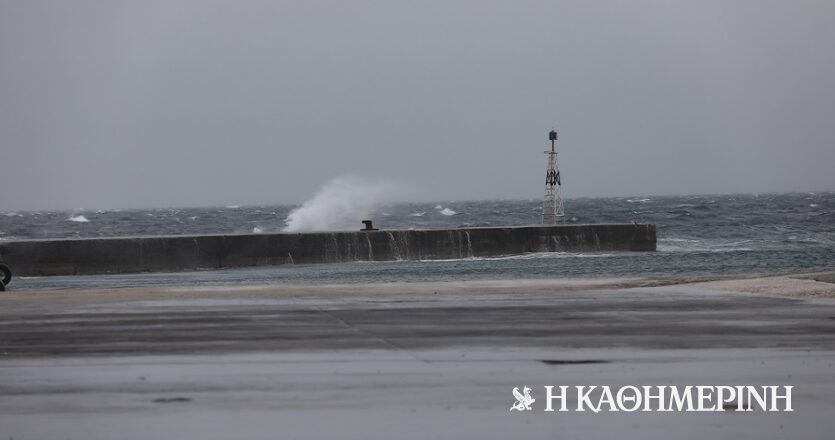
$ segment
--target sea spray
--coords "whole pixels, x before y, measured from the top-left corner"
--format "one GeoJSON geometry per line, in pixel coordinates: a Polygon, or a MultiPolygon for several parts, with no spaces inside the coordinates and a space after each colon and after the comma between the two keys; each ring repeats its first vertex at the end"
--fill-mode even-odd
{"type": "Polygon", "coordinates": [[[399,186],[387,181],[349,176],[343,176],[332,179],[320,188],[313,198],[303,203],[301,207],[292,210],[285,220],[284,232],[315,231],[349,229],[357,227],[361,220],[368,218],[375,208],[380,204],[394,201],[401,196],[402,190],[399,186]]]}

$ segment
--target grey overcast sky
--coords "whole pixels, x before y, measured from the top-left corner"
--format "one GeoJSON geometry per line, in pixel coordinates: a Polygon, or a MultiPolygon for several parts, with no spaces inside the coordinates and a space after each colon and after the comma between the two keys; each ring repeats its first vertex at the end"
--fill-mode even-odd
{"type": "Polygon", "coordinates": [[[0,210],[299,203],[330,178],[343,175],[392,179],[412,186],[419,200],[539,198],[543,192],[548,130],[557,128],[564,190],[568,197],[624,195],[835,190],[835,1],[526,1],[216,1],[204,0],[120,1],[0,0],[0,210]]]}

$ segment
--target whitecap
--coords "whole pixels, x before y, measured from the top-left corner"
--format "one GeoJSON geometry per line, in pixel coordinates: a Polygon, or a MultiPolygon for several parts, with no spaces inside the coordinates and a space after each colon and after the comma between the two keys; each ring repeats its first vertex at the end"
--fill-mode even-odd
{"type": "Polygon", "coordinates": [[[72,216],[67,219],[68,221],[84,223],[90,222],[89,221],[85,216],[81,215],[76,215],[78,216],[72,216]]]}
{"type": "Polygon", "coordinates": [[[442,210],[443,208],[443,206],[439,205],[437,205],[433,208],[437,210],[442,210]]]}
{"type": "Polygon", "coordinates": [[[809,204],[809,207],[813,207],[812,208],[818,207],[818,204],[817,204],[811,203],[813,204],[809,204]]]}
{"type": "Polygon", "coordinates": [[[415,213],[411,213],[410,216],[417,217],[421,217],[426,213],[424,212],[413,212],[415,213]]]}
{"type": "Polygon", "coordinates": [[[259,234],[257,233],[261,233],[264,231],[259,227],[257,226],[253,228],[252,233],[259,234]]]}
{"type": "Polygon", "coordinates": [[[641,199],[627,199],[626,201],[630,203],[643,203],[651,201],[652,200],[648,198],[645,198],[641,199]]]}
{"type": "Polygon", "coordinates": [[[190,216],[189,219],[190,220],[194,221],[195,220],[199,217],[197,216],[190,216]]]}
{"type": "Polygon", "coordinates": [[[440,211],[440,213],[446,216],[451,216],[457,214],[456,211],[452,210],[448,208],[444,208],[444,209],[440,211]]]}

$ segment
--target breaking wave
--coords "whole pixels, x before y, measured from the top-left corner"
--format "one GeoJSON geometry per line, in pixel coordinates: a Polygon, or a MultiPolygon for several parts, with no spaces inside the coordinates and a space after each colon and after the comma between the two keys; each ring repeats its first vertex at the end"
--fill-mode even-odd
{"type": "Polygon", "coordinates": [[[345,229],[358,227],[361,220],[367,219],[376,207],[383,203],[395,201],[402,191],[391,182],[348,176],[333,178],[320,188],[313,198],[303,203],[301,207],[295,209],[286,217],[283,232],[317,231],[345,229]]]}

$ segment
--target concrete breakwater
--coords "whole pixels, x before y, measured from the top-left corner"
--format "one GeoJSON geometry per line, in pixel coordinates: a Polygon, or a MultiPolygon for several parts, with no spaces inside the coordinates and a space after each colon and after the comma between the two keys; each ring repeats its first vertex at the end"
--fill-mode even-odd
{"type": "Polygon", "coordinates": [[[118,238],[33,240],[0,242],[0,261],[8,265],[16,275],[31,276],[175,271],[199,269],[294,264],[330,263],[352,261],[424,260],[516,255],[533,252],[584,251],[654,251],[656,247],[656,230],[653,224],[594,224],[590,225],[570,225],[470,228],[439,230],[397,230],[183,236],[151,236],[118,238]]]}

